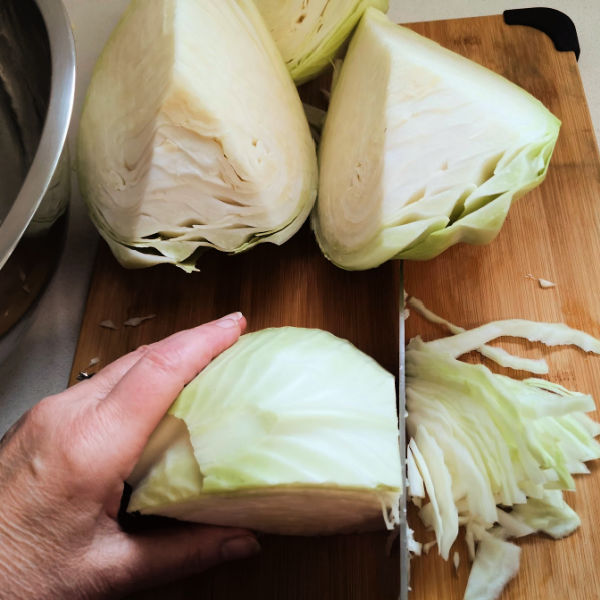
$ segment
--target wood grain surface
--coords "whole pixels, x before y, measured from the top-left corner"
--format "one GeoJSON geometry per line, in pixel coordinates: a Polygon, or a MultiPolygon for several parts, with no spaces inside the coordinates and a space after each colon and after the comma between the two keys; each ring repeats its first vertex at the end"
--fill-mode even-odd
{"type": "MultiPolygon", "coordinates": [[[[459,245],[428,263],[406,263],[406,290],[424,300],[429,307],[463,327],[470,327],[495,319],[515,317],[564,322],[600,337],[600,160],[574,54],[556,52],[547,36],[531,28],[506,26],[500,16],[414,24],[411,28],[511,79],[538,97],[564,122],[546,182],[514,205],[502,233],[487,247],[459,245]],[[527,273],[558,283],[556,288],[542,289],[527,273]]],[[[283,247],[263,246],[236,258],[207,252],[200,264],[201,272],[190,276],[173,268],[159,267],[143,271],[126,271],[120,268],[103,245],[97,258],[71,379],[96,356],[106,363],[144,343],[237,309],[245,312],[251,331],[280,324],[322,328],[350,340],[392,372],[397,373],[398,267],[392,263],[370,272],[348,273],[336,269],[321,256],[307,227],[283,247]],[[129,317],[157,314],[137,328],[102,329],[98,323],[109,318],[120,326],[129,317]]],[[[267,536],[262,538],[263,554],[244,563],[225,565],[198,577],[134,596],[139,599],[185,599],[189,598],[287,600],[386,600],[398,597],[398,554],[385,555],[386,533],[366,535],[308,539],[267,536]]],[[[582,518],[582,528],[567,540],[556,541],[537,536],[524,540],[520,574],[504,591],[502,599],[600,599],[600,533],[596,527],[600,493],[599,469],[592,465],[592,475],[577,477],[577,492],[566,497],[582,518]]],[[[525,355],[546,357],[551,366],[550,379],[600,398],[600,359],[572,349],[545,349],[538,345],[507,340],[502,346],[525,355]]],[[[459,599],[464,592],[469,568],[463,545],[456,543],[462,561],[457,571],[434,554],[412,561],[412,600],[459,599]]],[[[444,333],[413,314],[407,323],[407,336],[436,337],[444,333]]],[[[420,539],[431,539],[413,516],[411,521],[420,539]]],[[[320,85],[315,83],[306,93],[316,104],[320,85]]]]}
{"type": "MultiPolygon", "coordinates": [[[[562,322],[600,337],[600,163],[597,146],[574,54],[556,52],[549,37],[528,27],[507,27],[500,16],[418,24],[413,29],[507,77],[540,99],[564,123],[545,183],[514,204],[504,227],[494,242],[484,247],[458,245],[428,263],[406,263],[405,270],[407,292],[423,299],[430,308],[462,327],[472,327],[491,320],[515,317],[562,322]],[[542,289],[527,273],[557,283],[555,288],[542,289]]],[[[566,499],[580,515],[583,524],[577,533],[562,541],[536,536],[521,541],[521,567],[518,577],[506,587],[502,599],[567,599],[588,600],[600,598],[600,532],[598,528],[600,501],[600,476],[598,465],[591,465],[592,475],[575,477],[578,492],[565,494],[566,499]]],[[[548,378],[575,390],[592,394],[600,403],[600,358],[572,348],[545,349],[541,345],[507,340],[500,345],[522,355],[546,358],[551,368],[548,378]]],[[[457,573],[434,553],[413,561],[413,600],[461,599],[470,569],[464,545],[456,545],[462,559],[457,573]]],[[[426,339],[446,334],[415,316],[407,321],[407,338],[420,333],[426,339]]],[[[523,377],[527,375],[493,367],[495,371],[523,377]]],[[[410,521],[417,527],[417,518],[410,521]]]]}

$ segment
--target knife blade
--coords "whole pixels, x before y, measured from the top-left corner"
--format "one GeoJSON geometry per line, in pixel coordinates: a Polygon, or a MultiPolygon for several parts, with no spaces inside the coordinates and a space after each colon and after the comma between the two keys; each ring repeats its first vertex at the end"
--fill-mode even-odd
{"type": "Polygon", "coordinates": [[[399,442],[403,483],[399,511],[400,516],[399,547],[400,584],[399,593],[399,600],[407,600],[409,592],[410,564],[408,545],[407,502],[406,467],[406,430],[405,426],[406,416],[405,375],[405,317],[404,265],[403,261],[399,261],[399,359],[398,382],[398,409],[399,431],[399,442]]]}

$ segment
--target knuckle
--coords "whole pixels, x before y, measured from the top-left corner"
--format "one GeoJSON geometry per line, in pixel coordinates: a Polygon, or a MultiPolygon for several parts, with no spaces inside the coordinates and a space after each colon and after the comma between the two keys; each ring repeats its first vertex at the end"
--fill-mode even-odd
{"type": "Polygon", "coordinates": [[[177,370],[177,368],[181,362],[181,357],[178,351],[172,348],[168,349],[159,349],[152,347],[148,347],[143,356],[142,360],[146,361],[150,368],[158,370],[167,373],[172,373],[177,370]]]}
{"type": "Polygon", "coordinates": [[[188,530],[186,538],[183,544],[184,550],[178,567],[183,576],[201,572],[220,562],[220,554],[218,549],[215,545],[210,543],[198,544],[197,533],[197,529],[194,536],[194,530],[188,530]]]}
{"type": "Polygon", "coordinates": [[[38,434],[52,428],[52,422],[56,413],[56,403],[54,397],[47,397],[31,408],[23,417],[23,426],[33,430],[33,432],[38,434]]]}
{"type": "Polygon", "coordinates": [[[146,354],[152,349],[152,346],[148,344],[144,344],[136,348],[133,352],[133,354],[138,356],[138,358],[141,358],[146,354]]]}
{"type": "Polygon", "coordinates": [[[211,557],[207,556],[207,552],[205,550],[191,547],[188,547],[179,566],[179,569],[183,576],[199,573],[207,569],[216,560],[211,560],[211,557]]]}

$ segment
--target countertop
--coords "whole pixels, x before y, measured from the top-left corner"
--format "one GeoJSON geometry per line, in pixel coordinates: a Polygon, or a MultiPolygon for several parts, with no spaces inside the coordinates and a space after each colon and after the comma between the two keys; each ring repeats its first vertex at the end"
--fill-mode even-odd
{"type": "MultiPolygon", "coordinates": [[[[0,435],[24,412],[45,396],[59,392],[66,387],[76,345],[94,258],[99,238],[88,218],[73,177],[74,185],[66,247],[58,270],[41,303],[33,324],[13,354],[0,368],[0,435]]],[[[95,60],[129,0],[64,0],[72,23],[75,36],[78,60],[78,78],[74,114],[70,134],[70,144],[73,145],[84,95],[95,60]]],[[[600,3],[596,0],[563,0],[541,4],[565,12],[575,22],[581,48],[579,66],[597,138],[600,139],[600,61],[600,40],[597,34],[597,25],[600,21],[600,3]]],[[[506,9],[530,7],[532,2],[487,0],[391,0],[390,17],[398,22],[410,22],[500,14],[506,9]]]]}

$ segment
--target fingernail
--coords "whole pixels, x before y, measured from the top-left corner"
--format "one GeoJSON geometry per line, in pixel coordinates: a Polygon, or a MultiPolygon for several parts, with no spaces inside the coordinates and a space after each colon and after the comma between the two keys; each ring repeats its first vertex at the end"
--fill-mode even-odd
{"type": "Polygon", "coordinates": [[[221,555],[224,560],[235,560],[249,557],[257,554],[260,550],[260,546],[258,542],[254,537],[248,536],[244,536],[242,537],[229,539],[222,544],[221,549],[221,555]]]}
{"type": "Polygon", "coordinates": [[[230,328],[237,327],[239,322],[243,316],[241,312],[237,312],[226,316],[222,318],[215,322],[215,325],[222,328],[230,328]]]}

